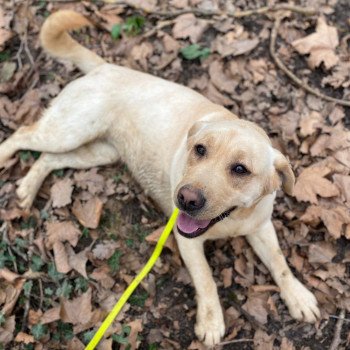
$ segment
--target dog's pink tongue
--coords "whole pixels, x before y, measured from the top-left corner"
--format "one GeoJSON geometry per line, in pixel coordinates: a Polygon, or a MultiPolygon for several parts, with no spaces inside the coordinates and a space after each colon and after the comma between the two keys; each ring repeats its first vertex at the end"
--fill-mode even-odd
{"type": "Polygon", "coordinates": [[[178,217],[177,221],[177,225],[179,229],[183,232],[188,234],[193,233],[198,229],[202,228],[206,228],[209,224],[211,220],[198,220],[194,218],[191,217],[183,212],[181,212],[178,217]]]}

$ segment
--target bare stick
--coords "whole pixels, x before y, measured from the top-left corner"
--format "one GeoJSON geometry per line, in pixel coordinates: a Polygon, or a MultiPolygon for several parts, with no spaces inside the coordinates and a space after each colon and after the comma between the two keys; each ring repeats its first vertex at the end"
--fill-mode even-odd
{"type": "Polygon", "coordinates": [[[345,311],[346,310],[342,309],[339,314],[339,318],[336,324],[334,334],[333,340],[330,346],[329,350],[335,350],[339,349],[339,346],[341,342],[341,332],[344,321],[345,315],[345,311]]]}
{"type": "Polygon", "coordinates": [[[240,18],[257,14],[264,14],[270,12],[280,11],[280,10],[296,12],[305,15],[312,15],[318,13],[318,10],[311,8],[291,5],[289,4],[280,4],[273,6],[266,6],[254,9],[247,10],[243,11],[235,11],[205,10],[196,8],[192,8],[169,11],[147,11],[147,9],[141,7],[130,3],[125,1],[113,0],[104,0],[103,2],[114,4],[119,4],[131,7],[138,10],[142,11],[148,14],[156,15],[164,17],[176,17],[183,14],[192,13],[199,16],[223,16],[227,17],[240,18]]]}
{"type": "Polygon", "coordinates": [[[291,71],[287,68],[278,56],[276,52],[276,41],[279,27],[281,23],[282,16],[277,16],[272,29],[270,39],[270,53],[275,63],[278,67],[280,69],[298,86],[302,88],[308,92],[324,100],[346,106],[350,106],[350,101],[331,97],[320,92],[311,87],[300,79],[291,71]]]}
{"type": "Polygon", "coordinates": [[[230,344],[235,343],[248,342],[252,342],[255,340],[251,339],[246,339],[242,338],[244,339],[235,339],[228,341],[224,341],[219,343],[218,346],[221,346],[230,344]]]}

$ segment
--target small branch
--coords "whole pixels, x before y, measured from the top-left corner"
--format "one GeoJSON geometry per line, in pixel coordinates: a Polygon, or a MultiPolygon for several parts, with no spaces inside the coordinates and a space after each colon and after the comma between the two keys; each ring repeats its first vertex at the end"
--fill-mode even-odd
{"type": "Polygon", "coordinates": [[[252,342],[255,340],[251,339],[232,339],[234,340],[220,342],[218,345],[218,346],[222,346],[235,343],[248,342],[252,342]]]}
{"type": "Polygon", "coordinates": [[[133,4],[126,1],[110,0],[104,0],[103,2],[114,4],[118,4],[128,6],[133,8],[144,12],[147,14],[155,15],[170,18],[189,13],[200,16],[222,16],[226,17],[239,18],[260,14],[265,14],[270,12],[274,12],[282,10],[286,11],[290,11],[298,13],[305,15],[310,15],[317,14],[318,10],[311,8],[304,7],[287,4],[280,4],[273,6],[266,6],[254,9],[247,10],[243,11],[238,10],[236,11],[222,11],[218,10],[216,11],[206,10],[195,8],[182,9],[178,10],[166,11],[148,11],[144,8],[133,4]]]}
{"type": "Polygon", "coordinates": [[[346,310],[342,309],[339,314],[339,318],[336,324],[334,334],[333,340],[330,346],[329,350],[335,350],[339,349],[339,346],[341,342],[341,332],[344,321],[345,315],[345,311],[346,310]]]}
{"type": "Polygon", "coordinates": [[[350,107],[350,101],[331,97],[320,92],[311,87],[296,76],[293,72],[288,69],[278,56],[276,52],[276,41],[278,33],[278,30],[282,20],[282,16],[277,16],[275,21],[271,32],[270,43],[270,53],[275,63],[278,67],[280,69],[298,86],[310,93],[324,100],[338,104],[350,107]]]}

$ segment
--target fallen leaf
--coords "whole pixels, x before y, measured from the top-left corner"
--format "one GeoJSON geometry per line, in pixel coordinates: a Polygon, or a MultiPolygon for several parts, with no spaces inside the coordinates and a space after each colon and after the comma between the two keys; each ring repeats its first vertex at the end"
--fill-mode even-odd
{"type": "Polygon", "coordinates": [[[241,307],[246,311],[252,316],[259,322],[262,324],[266,324],[267,322],[268,310],[267,302],[269,294],[265,293],[250,293],[248,296],[246,303],[241,307]]]}
{"type": "Polygon", "coordinates": [[[7,318],[5,322],[0,328],[0,343],[1,345],[5,345],[12,341],[13,340],[16,322],[15,321],[15,316],[11,316],[7,318]]]}
{"type": "Polygon", "coordinates": [[[17,279],[13,284],[6,286],[5,292],[6,294],[6,300],[1,310],[1,313],[6,316],[11,315],[12,311],[15,306],[18,299],[23,289],[23,286],[25,282],[25,279],[17,279]]]}
{"type": "Polygon", "coordinates": [[[13,35],[13,34],[10,29],[10,23],[12,19],[12,18],[11,14],[5,12],[3,7],[0,7],[0,51],[2,51],[3,46],[13,35]]]}
{"type": "Polygon", "coordinates": [[[222,91],[226,92],[230,94],[234,93],[234,91],[237,85],[237,82],[231,78],[230,77],[228,73],[224,71],[223,63],[217,60],[211,63],[209,67],[209,74],[212,82],[215,86],[217,88],[222,91]]]}
{"type": "Polygon", "coordinates": [[[87,254],[88,248],[87,248],[77,254],[76,255],[73,249],[70,245],[66,243],[65,247],[66,251],[68,254],[68,258],[69,266],[80,274],[87,279],[86,266],[86,264],[88,259],[87,254]]]}
{"type": "Polygon", "coordinates": [[[292,341],[289,339],[285,337],[283,337],[281,343],[280,350],[295,350],[295,346],[294,346],[292,341]]]}
{"type": "Polygon", "coordinates": [[[71,203],[71,197],[73,190],[73,181],[69,178],[68,177],[61,180],[56,181],[54,185],[52,186],[51,191],[52,206],[58,208],[66,206],[66,205],[71,203]]]}
{"type": "Polygon", "coordinates": [[[13,282],[21,276],[13,272],[6,268],[1,268],[0,271],[0,280],[1,278],[11,283],[13,282]]]}
{"type": "Polygon", "coordinates": [[[221,272],[221,277],[223,281],[224,288],[227,288],[231,286],[232,284],[232,277],[233,269],[232,267],[230,268],[224,268],[221,272]]]}
{"type": "Polygon", "coordinates": [[[103,192],[104,186],[104,179],[102,175],[98,174],[97,175],[98,168],[94,168],[87,171],[74,172],[74,178],[76,186],[85,190],[87,190],[93,195],[103,192]]]}
{"type": "Polygon", "coordinates": [[[64,221],[58,222],[45,222],[46,230],[46,245],[48,249],[52,249],[55,242],[62,242],[68,241],[72,246],[76,246],[77,243],[81,234],[80,230],[70,221],[64,221]]]}
{"type": "Polygon", "coordinates": [[[301,117],[299,124],[300,130],[300,134],[304,137],[310,135],[311,135],[319,128],[321,128],[324,122],[324,119],[320,113],[316,111],[311,111],[311,113],[309,114],[303,114],[301,117]]]}
{"type": "Polygon", "coordinates": [[[337,187],[331,182],[327,179],[323,177],[327,175],[332,171],[327,167],[312,167],[312,166],[303,170],[297,179],[294,190],[294,195],[298,201],[310,202],[314,204],[318,203],[317,195],[327,198],[328,197],[333,197],[339,195],[339,191],[337,187]]]}
{"type": "Polygon", "coordinates": [[[92,309],[91,298],[92,296],[91,289],[87,289],[89,290],[77,298],[70,300],[62,299],[61,306],[60,315],[63,322],[72,323],[73,325],[84,324],[88,323],[92,316],[92,309]]]}
{"type": "Polygon", "coordinates": [[[19,332],[16,337],[15,340],[17,342],[27,344],[34,343],[35,341],[33,336],[23,332],[19,332]]]}
{"type": "Polygon", "coordinates": [[[308,253],[309,251],[308,259],[310,263],[327,263],[331,262],[334,257],[336,256],[337,252],[333,244],[328,242],[318,242],[309,245],[309,248],[308,253]]]}
{"type": "Polygon", "coordinates": [[[269,335],[264,331],[260,329],[257,329],[254,336],[254,350],[273,350],[273,345],[275,337],[273,334],[269,335]]]}
{"type": "Polygon", "coordinates": [[[301,39],[295,40],[292,45],[299,53],[304,54],[310,54],[308,61],[309,66],[313,69],[319,66],[323,62],[326,69],[330,69],[338,63],[339,59],[335,52],[335,48],[339,45],[339,41],[336,27],[328,26],[324,17],[319,17],[317,23],[316,32],[301,39]]]}
{"type": "Polygon", "coordinates": [[[303,222],[312,224],[313,226],[317,225],[320,219],[322,220],[328,230],[329,234],[336,239],[340,238],[341,235],[345,233],[344,230],[345,225],[350,224],[350,220],[349,211],[347,208],[341,206],[337,206],[330,208],[319,206],[311,205],[313,206],[308,207],[305,213],[300,218],[303,222]]]}
{"type": "Polygon", "coordinates": [[[102,214],[103,202],[97,197],[93,197],[83,204],[80,200],[75,200],[72,209],[73,214],[74,214],[82,226],[93,229],[97,228],[102,214]]]}
{"type": "MultiPolygon", "coordinates": [[[[162,226],[157,229],[153,231],[153,232],[146,236],[145,240],[150,243],[156,244],[158,241],[161,235],[164,230],[165,226],[162,226]]],[[[165,247],[166,247],[172,251],[174,253],[178,252],[177,251],[177,245],[175,241],[174,235],[170,235],[166,241],[165,243],[165,247]]]]}
{"type": "Polygon", "coordinates": [[[61,308],[57,306],[47,310],[42,316],[41,315],[40,322],[41,324],[45,324],[50,323],[56,321],[60,319],[60,312],[61,308]]]}
{"type": "Polygon", "coordinates": [[[59,241],[55,241],[53,245],[54,258],[57,271],[64,274],[68,273],[71,269],[70,265],[68,261],[68,256],[66,252],[65,247],[63,243],[59,241]]]}
{"type": "Polygon", "coordinates": [[[120,247],[120,246],[117,242],[108,240],[107,242],[107,240],[100,243],[96,244],[92,251],[93,256],[97,259],[102,260],[106,260],[110,258],[114,253],[116,249],[120,247]]]}
{"type": "Polygon", "coordinates": [[[180,38],[184,39],[185,38],[190,38],[191,43],[197,43],[200,38],[207,27],[208,26],[207,21],[201,19],[197,19],[192,13],[187,13],[189,14],[184,14],[179,16],[175,19],[175,23],[172,30],[173,37],[177,39],[180,38]]]}
{"type": "Polygon", "coordinates": [[[130,333],[128,338],[130,346],[130,350],[134,350],[138,348],[140,341],[138,337],[139,333],[143,330],[142,324],[142,320],[141,319],[137,319],[133,321],[127,324],[131,327],[130,333]]]}

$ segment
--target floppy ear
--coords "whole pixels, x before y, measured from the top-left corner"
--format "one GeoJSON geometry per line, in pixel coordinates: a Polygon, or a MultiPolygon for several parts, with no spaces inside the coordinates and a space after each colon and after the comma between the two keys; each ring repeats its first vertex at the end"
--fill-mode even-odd
{"type": "Polygon", "coordinates": [[[199,122],[195,122],[189,130],[188,133],[187,137],[189,138],[191,137],[201,130],[204,126],[208,124],[208,122],[206,121],[197,121],[199,122]]]}
{"type": "Polygon", "coordinates": [[[293,193],[295,178],[293,171],[289,162],[285,156],[282,153],[275,149],[275,155],[274,166],[276,170],[276,171],[280,178],[282,183],[282,188],[287,194],[292,195],[293,193]]]}

